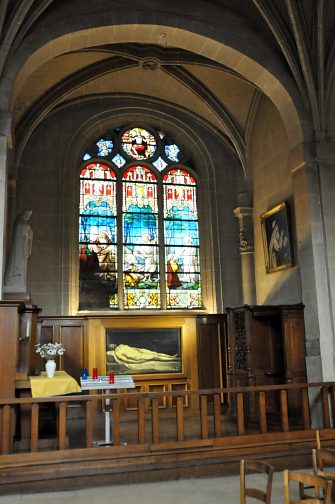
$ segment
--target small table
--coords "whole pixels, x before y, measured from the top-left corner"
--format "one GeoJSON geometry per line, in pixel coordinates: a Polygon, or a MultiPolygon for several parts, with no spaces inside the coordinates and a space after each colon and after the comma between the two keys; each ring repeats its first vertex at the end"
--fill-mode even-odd
{"type": "Polygon", "coordinates": [[[32,397],[47,397],[81,392],[81,389],[76,380],[65,371],[56,371],[54,378],[48,378],[46,372],[42,372],[41,375],[35,376],[30,376],[31,393],[32,397]]]}
{"type": "MultiPolygon", "coordinates": [[[[106,394],[110,394],[111,389],[122,389],[135,388],[135,385],[132,376],[128,375],[116,375],[113,384],[109,383],[109,376],[100,376],[96,379],[89,377],[85,379],[80,378],[81,388],[83,390],[104,390],[106,394]]],[[[113,440],[111,440],[111,433],[110,410],[110,399],[106,397],[105,404],[105,437],[104,441],[96,441],[95,444],[98,445],[108,445],[113,444],[113,440]]]]}

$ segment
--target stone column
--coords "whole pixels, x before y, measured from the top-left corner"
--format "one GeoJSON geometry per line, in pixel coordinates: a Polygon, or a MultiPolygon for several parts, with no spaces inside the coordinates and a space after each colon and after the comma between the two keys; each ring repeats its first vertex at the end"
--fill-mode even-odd
{"type": "Polygon", "coordinates": [[[7,176],[8,154],[8,137],[10,130],[10,114],[0,110],[0,298],[3,299],[3,283],[5,267],[5,241],[6,229],[7,185],[7,176]]]}
{"type": "MultiPolygon", "coordinates": [[[[328,215],[321,187],[321,180],[328,186],[325,165],[315,160],[311,160],[300,164],[292,170],[296,221],[298,262],[301,273],[302,297],[305,305],[306,359],[308,382],[327,381],[335,380],[334,343],[334,316],[332,305],[329,260],[332,255],[329,250],[331,243],[327,243],[325,232],[325,225],[327,221],[334,222],[334,212],[328,215]]],[[[333,192],[332,201],[335,197],[335,178],[333,184],[329,186],[328,190],[333,192]]],[[[334,244],[334,238],[330,236],[330,237],[334,244]]],[[[331,209],[334,204],[330,202],[331,209]]],[[[334,164],[335,156],[332,163],[334,164]]]]}
{"type": "Polygon", "coordinates": [[[255,284],[254,256],[253,237],[253,208],[249,207],[237,207],[234,211],[235,216],[239,222],[239,248],[241,260],[242,286],[243,304],[247,304],[252,305],[256,303],[255,284]]]}

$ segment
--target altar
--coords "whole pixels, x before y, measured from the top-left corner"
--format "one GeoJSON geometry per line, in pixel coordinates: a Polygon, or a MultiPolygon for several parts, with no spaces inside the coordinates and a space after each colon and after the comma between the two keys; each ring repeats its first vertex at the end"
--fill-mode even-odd
{"type": "Polygon", "coordinates": [[[31,396],[34,397],[42,397],[57,396],[61,395],[77,393],[81,392],[81,388],[78,384],[76,380],[66,372],[62,370],[55,372],[54,378],[48,378],[46,372],[42,372],[39,376],[30,376],[31,396]]]}

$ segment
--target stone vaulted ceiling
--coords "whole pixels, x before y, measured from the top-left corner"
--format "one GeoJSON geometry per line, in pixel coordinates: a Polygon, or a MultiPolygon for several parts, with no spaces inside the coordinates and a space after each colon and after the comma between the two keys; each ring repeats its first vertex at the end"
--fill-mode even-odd
{"type": "MultiPolygon", "coordinates": [[[[167,31],[159,30],[156,44],[134,42],[129,32],[129,40],[125,29],[122,42],[112,43],[104,37],[90,46],[91,14],[107,12],[106,25],[112,26],[115,10],[125,9],[138,12],[139,22],[136,29],[140,31],[143,13],[153,12],[164,18],[178,20],[179,14],[190,19],[190,33],[199,20],[215,20],[220,13],[227,19],[236,19],[244,29],[241,37],[255,36],[261,43],[255,48],[250,37],[250,51],[259,51],[261,57],[276,60],[281,65],[283,82],[289,81],[304,113],[311,123],[317,139],[327,138],[327,107],[331,97],[335,57],[335,3],[331,0],[244,0],[194,1],[191,12],[186,1],[155,2],[147,1],[118,2],[111,0],[88,2],[72,0],[0,0],[0,72],[2,86],[6,89],[6,81],[26,63],[22,57],[24,45],[38,38],[41,33],[47,34],[47,38],[57,38],[55,22],[67,24],[69,16],[86,20],[85,46],[71,50],[65,49],[43,60],[16,82],[15,93],[11,95],[12,130],[15,138],[23,140],[55,106],[77,97],[111,92],[150,96],[191,110],[211,123],[226,136],[242,157],[248,123],[260,92],[257,86],[243,77],[238,71],[193,51],[191,42],[189,51],[168,43],[167,31]]],[[[0,97],[1,110],[6,110],[6,105],[0,97]]]]}

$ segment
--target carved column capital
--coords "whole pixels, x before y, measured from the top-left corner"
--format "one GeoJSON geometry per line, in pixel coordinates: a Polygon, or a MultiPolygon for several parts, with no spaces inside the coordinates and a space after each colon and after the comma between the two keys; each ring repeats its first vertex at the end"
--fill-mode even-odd
{"type": "Polygon", "coordinates": [[[241,254],[254,252],[253,240],[252,235],[252,225],[253,207],[237,207],[234,211],[234,215],[239,221],[239,250],[241,254]]]}

